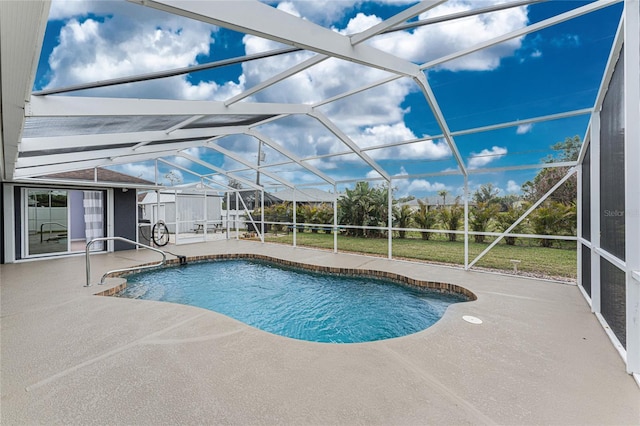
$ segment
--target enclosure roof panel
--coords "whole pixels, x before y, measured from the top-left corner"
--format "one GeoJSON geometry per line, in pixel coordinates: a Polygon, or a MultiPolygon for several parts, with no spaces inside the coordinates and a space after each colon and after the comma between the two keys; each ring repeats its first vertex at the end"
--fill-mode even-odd
{"type": "MultiPolygon", "coordinates": [[[[324,9],[310,2],[242,2],[190,2],[162,0],[90,2],[86,11],[76,3],[2,2],[0,58],[2,66],[2,181],[13,181],[87,170],[112,170],[161,185],[163,172],[173,170],[189,183],[225,185],[238,181],[242,187],[328,185],[359,180],[405,181],[430,192],[447,185],[445,176],[477,175],[481,172],[538,166],[552,144],[585,132],[620,21],[622,2],[614,0],[545,2],[523,0],[478,2],[433,0],[403,4],[375,1],[361,3],[333,2],[324,9]]],[[[87,172],[88,183],[96,175],[87,172]]]]}

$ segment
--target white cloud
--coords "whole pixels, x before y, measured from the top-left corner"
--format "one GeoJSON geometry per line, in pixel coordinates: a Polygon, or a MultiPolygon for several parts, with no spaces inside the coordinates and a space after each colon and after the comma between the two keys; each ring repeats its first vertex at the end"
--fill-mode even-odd
{"type": "MultiPolygon", "coordinates": [[[[63,26],[59,44],[49,59],[51,67],[49,88],[197,64],[198,56],[208,55],[217,48],[215,27],[126,2],[104,1],[53,1],[52,19],[73,18],[63,26]],[[102,19],[86,18],[88,10],[102,19]]],[[[418,89],[410,79],[401,79],[322,107],[321,111],[360,146],[364,147],[419,138],[404,122],[406,96],[418,89]]],[[[522,7],[445,24],[432,25],[379,37],[369,42],[374,46],[412,61],[423,62],[523,26],[528,22],[526,8],[522,7]]],[[[254,95],[253,100],[269,102],[312,103],[342,93],[388,76],[386,72],[331,58],[254,95]]],[[[211,81],[193,83],[182,76],[129,85],[126,96],[189,99],[227,99],[312,56],[308,51],[243,63],[238,80],[221,84],[211,81]]],[[[309,117],[274,122],[259,129],[301,157],[347,150],[343,142],[309,117]]],[[[327,26],[332,25],[361,2],[355,1],[300,1],[280,2],[277,7],[284,11],[327,26]]],[[[451,156],[447,144],[441,140],[430,140],[367,153],[375,159],[441,159],[451,156]]],[[[489,70],[498,67],[501,58],[512,55],[520,46],[520,38],[443,65],[452,70],[489,70]]],[[[380,17],[359,13],[342,28],[333,29],[346,34],[361,31],[381,21],[380,17]]],[[[281,47],[279,43],[248,35],[243,38],[246,55],[281,47]]],[[[473,0],[453,0],[420,17],[422,18],[474,8],[473,0]]],[[[314,160],[313,164],[325,170],[344,168],[344,158],[314,160]]],[[[114,96],[123,93],[122,86],[93,90],[91,94],[114,96]]],[[[472,157],[468,166],[481,166],[499,157],[472,157]]],[[[410,184],[424,189],[434,184],[424,180],[415,180],[410,184]]],[[[478,154],[501,154],[496,147],[478,154]]],[[[414,3],[408,0],[389,0],[385,3],[414,3]]]]}
{"type": "Polygon", "coordinates": [[[426,180],[422,179],[411,179],[408,189],[407,187],[407,192],[411,194],[417,192],[432,192],[444,190],[448,188],[444,183],[436,182],[432,183],[426,180]]]}
{"type": "MultiPolygon", "coordinates": [[[[443,23],[419,27],[411,32],[397,32],[379,37],[372,41],[372,45],[403,58],[418,63],[425,63],[432,60],[469,47],[526,26],[528,22],[527,7],[519,7],[488,14],[471,17],[443,23]]],[[[499,65],[502,58],[512,56],[520,47],[524,37],[519,37],[480,51],[440,65],[440,68],[456,71],[463,70],[479,70],[483,71],[496,69],[499,65]]],[[[422,19],[456,13],[476,8],[475,2],[471,0],[452,0],[419,16],[422,19]]]]}
{"type": "Polygon", "coordinates": [[[506,191],[509,193],[519,193],[521,189],[520,185],[519,185],[513,180],[509,180],[507,183],[507,187],[506,191]]]}
{"type": "MultiPolygon", "coordinates": [[[[404,123],[405,109],[401,106],[410,92],[418,89],[409,79],[402,79],[322,107],[322,111],[361,147],[418,138],[404,123]]],[[[444,54],[442,46],[448,44],[457,50],[525,25],[527,21],[526,8],[516,8],[451,25],[422,27],[411,32],[400,32],[376,38],[370,42],[374,46],[414,61],[426,61],[425,52],[434,52],[438,55],[444,54]],[[438,31],[426,29],[438,26],[438,31]]],[[[259,101],[312,103],[384,78],[387,73],[348,62],[330,59],[303,71],[286,80],[253,96],[259,101]]],[[[278,124],[271,126],[273,132],[289,149],[298,148],[311,156],[314,146],[319,154],[330,151],[343,151],[345,145],[333,135],[327,135],[324,129],[312,130],[300,127],[293,132],[278,124]]],[[[297,53],[243,64],[246,86],[250,87],[310,57],[309,53],[297,53]]],[[[369,151],[369,155],[375,159],[388,158],[410,158],[441,159],[451,155],[448,146],[442,141],[427,141],[383,150],[369,151]]],[[[456,62],[455,69],[491,69],[497,66],[501,57],[512,54],[521,44],[518,39],[469,58],[456,62]]],[[[279,4],[279,8],[316,22],[323,6],[333,7],[332,2],[288,2],[279,4]]],[[[336,30],[346,35],[362,31],[381,21],[380,17],[358,13],[345,27],[336,30]]],[[[280,47],[278,43],[246,35],[243,40],[248,54],[280,47]]],[[[475,7],[470,1],[454,1],[448,8],[438,7],[439,13],[450,13],[475,7]]]]}
{"type": "Polygon", "coordinates": [[[365,176],[366,179],[376,179],[381,178],[380,174],[378,172],[374,170],[370,170],[365,176]]]}
{"type": "MultiPolygon", "coordinates": [[[[368,154],[374,159],[390,159],[394,158],[415,160],[419,159],[432,160],[442,159],[450,156],[451,152],[447,144],[442,140],[437,141],[429,140],[376,150],[368,151],[368,154]]],[[[365,128],[361,134],[354,136],[354,141],[362,148],[403,141],[411,140],[416,138],[412,131],[406,127],[405,122],[400,122],[391,125],[385,124],[365,128]]]]}
{"type": "MultiPolygon", "coordinates": [[[[401,178],[392,180],[392,184],[395,189],[394,198],[402,197],[410,195],[421,197],[427,193],[451,189],[443,183],[439,182],[433,182],[423,179],[413,179],[401,178]]],[[[399,173],[393,176],[403,176],[407,175],[407,172],[402,166],[399,173]]]]}
{"type": "Polygon", "coordinates": [[[113,3],[106,1],[78,0],[68,1],[70,0],[53,0],[51,4],[49,15],[49,20],[61,20],[74,17],[87,16],[90,12],[94,14],[100,15],[113,13],[113,3]]]}
{"type": "Polygon", "coordinates": [[[339,19],[344,15],[345,11],[350,9],[360,2],[360,0],[344,0],[340,1],[330,0],[318,0],[310,1],[306,0],[298,1],[285,1],[281,2],[276,6],[280,9],[295,16],[303,16],[313,22],[324,26],[329,25],[339,19]]]}
{"type": "MultiPolygon", "coordinates": [[[[53,50],[49,58],[50,69],[46,88],[60,87],[85,82],[90,82],[184,67],[196,64],[198,56],[211,54],[210,49],[216,44],[212,34],[217,30],[210,25],[125,2],[105,1],[94,2],[80,1],[55,1],[52,6],[51,19],[68,19],[61,29],[58,44],[53,50]],[[92,18],[85,17],[88,11],[92,12],[92,18]]],[[[213,82],[200,82],[194,85],[184,76],[127,85],[126,95],[130,97],[191,99],[216,99],[225,98],[242,90],[243,80],[219,85],[213,82]]],[[[124,91],[122,86],[91,90],[91,95],[112,96],[122,96],[124,91]]]]}
{"type": "Polygon", "coordinates": [[[519,125],[516,130],[516,133],[519,135],[525,134],[530,132],[532,130],[533,126],[532,122],[527,124],[519,125]]]}
{"type": "Polygon", "coordinates": [[[503,147],[494,146],[490,149],[484,149],[478,153],[471,153],[471,157],[468,162],[468,169],[474,169],[482,167],[502,157],[507,154],[507,148],[503,147]]]}
{"type": "MultiPolygon", "coordinates": [[[[325,106],[320,109],[327,116],[347,135],[362,147],[417,138],[404,122],[404,116],[407,110],[401,106],[412,87],[412,82],[404,79],[368,91],[364,94],[355,95],[325,106]]],[[[312,103],[353,89],[386,76],[385,72],[344,61],[329,59],[255,95],[254,100],[270,102],[299,103],[312,103]]],[[[308,117],[280,120],[259,129],[300,156],[310,156],[343,151],[347,149],[343,142],[316,121],[308,117]]],[[[296,53],[242,64],[247,88],[310,57],[310,53],[296,53]]],[[[398,148],[386,154],[395,157],[414,154],[415,149],[419,155],[443,155],[441,144],[431,142],[408,148],[398,148]]],[[[244,40],[248,54],[273,49],[277,44],[257,37],[245,36],[244,40]]],[[[343,161],[342,157],[330,161],[343,161]]],[[[373,157],[380,155],[371,151],[373,157]]]]}
{"type": "Polygon", "coordinates": [[[135,177],[147,180],[151,182],[155,182],[155,166],[151,164],[145,163],[129,163],[122,165],[114,166],[113,169],[122,173],[135,177]]]}

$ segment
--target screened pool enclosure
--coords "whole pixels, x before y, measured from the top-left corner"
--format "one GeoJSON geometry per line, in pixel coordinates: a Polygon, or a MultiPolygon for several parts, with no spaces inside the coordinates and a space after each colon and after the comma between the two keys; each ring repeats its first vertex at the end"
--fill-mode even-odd
{"type": "MultiPolygon", "coordinates": [[[[504,246],[539,246],[571,250],[573,277],[632,373],[640,373],[640,167],[640,16],[638,0],[556,1],[434,1],[386,3],[329,2],[323,10],[312,2],[215,1],[205,2],[135,0],[91,3],[81,10],[63,3],[0,1],[2,124],[2,261],[8,263],[31,257],[29,238],[41,238],[28,228],[35,195],[63,191],[102,191],[96,235],[117,236],[119,227],[134,224],[138,240],[149,239],[154,224],[164,221],[175,244],[223,238],[250,238],[302,246],[308,234],[324,238],[319,246],[340,252],[350,238],[382,243],[387,258],[408,257],[400,249],[405,240],[451,242],[458,267],[481,268],[492,251],[504,246]]],[[[59,240],[75,224],[70,213],[63,217],[46,219],[59,240]]],[[[45,253],[72,253],[71,242],[62,247],[52,240],[45,253]]],[[[500,255],[510,268],[520,265],[522,255],[500,255]]]]}

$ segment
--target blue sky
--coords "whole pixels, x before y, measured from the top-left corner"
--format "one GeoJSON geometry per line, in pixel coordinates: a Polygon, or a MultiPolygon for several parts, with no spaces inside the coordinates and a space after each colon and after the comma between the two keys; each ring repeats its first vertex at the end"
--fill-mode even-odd
{"type": "MultiPolygon", "coordinates": [[[[455,131],[591,107],[594,103],[623,6],[618,4],[428,70],[426,75],[451,131],[455,131]]],[[[204,63],[279,48],[277,43],[173,16],[122,1],[79,1],[54,1],[34,87],[35,90],[204,63]]],[[[320,109],[362,148],[442,134],[422,94],[412,81],[400,80],[320,109]]],[[[545,2],[488,15],[380,36],[370,41],[373,46],[419,64],[587,3],[573,0],[545,2]]],[[[303,52],[162,80],[77,93],[86,96],[144,97],[225,100],[311,55],[303,52]]],[[[455,137],[458,148],[470,168],[477,169],[536,163],[549,154],[551,145],[568,137],[584,135],[589,116],[578,117],[455,137]]],[[[331,59],[258,94],[252,101],[311,103],[379,79],[387,74],[331,59]]],[[[275,7],[343,33],[358,32],[404,9],[413,2],[303,1],[299,2],[268,2],[275,7]]],[[[390,149],[367,151],[390,175],[427,174],[455,169],[455,162],[444,141],[437,139],[390,149]]],[[[291,118],[258,129],[301,157],[345,150],[343,144],[310,118],[291,118]]],[[[394,181],[399,195],[431,196],[440,189],[459,192],[462,180],[459,176],[428,176],[394,181]]],[[[376,176],[368,166],[348,158],[314,160],[312,164],[336,179],[376,176]]],[[[470,179],[471,187],[490,182],[506,193],[518,193],[521,184],[536,174],[531,171],[473,174],[470,179]]],[[[228,137],[219,144],[255,163],[257,142],[248,137],[228,137]]],[[[488,5],[495,1],[455,0],[422,15],[420,19],[488,5]]],[[[206,149],[193,149],[191,153],[222,167],[239,167],[234,161],[206,149]]],[[[292,167],[278,173],[294,182],[315,182],[319,180],[292,167]]],[[[119,166],[121,170],[136,176],[151,177],[152,169],[148,163],[119,166]]],[[[283,157],[267,147],[265,164],[276,162],[283,157]]],[[[206,171],[182,159],[176,162],[202,173],[206,171]]],[[[195,178],[180,170],[185,183],[195,178]]],[[[246,173],[247,178],[255,181],[255,173],[246,173]]]]}

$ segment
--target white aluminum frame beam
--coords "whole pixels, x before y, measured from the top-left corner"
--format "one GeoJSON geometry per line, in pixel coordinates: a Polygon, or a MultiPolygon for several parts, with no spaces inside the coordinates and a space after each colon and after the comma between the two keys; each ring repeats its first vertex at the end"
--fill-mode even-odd
{"type": "MultiPolygon", "coordinates": [[[[201,180],[202,184],[208,186],[209,189],[214,190],[216,189],[203,182],[205,179],[217,186],[225,189],[226,190],[233,190],[233,188],[221,183],[216,181],[212,179],[207,175],[203,175],[195,172],[183,166],[174,163],[169,161],[162,158],[157,158],[158,162],[161,162],[169,166],[186,172],[197,177],[201,180]]],[[[172,188],[184,188],[193,187],[193,183],[188,184],[172,186],[172,188]]]]}
{"type": "Polygon", "coordinates": [[[237,95],[230,98],[223,103],[228,106],[232,105],[254,94],[280,82],[325,60],[330,56],[318,54],[284,71],[273,76],[250,88],[237,95]]]}
{"type": "Polygon", "coordinates": [[[197,115],[258,115],[305,114],[311,111],[311,106],[303,104],[269,103],[258,103],[244,102],[229,106],[220,101],[204,101],[152,99],[114,98],[103,98],[68,96],[31,96],[25,108],[25,117],[64,117],[75,116],[79,117],[96,116],[169,116],[176,115],[180,116],[197,115]]]}
{"type": "Polygon", "coordinates": [[[402,76],[393,75],[357,88],[352,89],[346,92],[339,94],[327,99],[314,103],[312,106],[314,109],[328,104],[348,97],[368,90],[402,78],[402,76]]]}
{"type": "MultiPolygon", "coordinates": [[[[612,5],[624,0],[599,0],[595,2],[554,17],[549,18],[532,25],[505,35],[489,40],[466,49],[421,65],[419,68],[423,70],[434,67],[448,61],[461,57],[506,41],[510,39],[525,35],[592,12],[612,5]]],[[[328,99],[313,104],[314,108],[324,105],[391,82],[401,78],[401,76],[394,75],[352,90],[334,96],[328,99]]]]}
{"type": "Polygon", "coordinates": [[[507,171],[511,171],[533,169],[559,168],[562,167],[573,167],[577,165],[577,161],[572,161],[568,162],[541,163],[533,164],[512,166],[508,166],[492,168],[484,168],[470,169],[468,174],[477,174],[498,173],[507,171]]]}
{"type": "Polygon", "coordinates": [[[429,0],[427,1],[423,1],[413,6],[408,8],[397,14],[359,33],[350,36],[351,42],[354,46],[389,29],[431,9],[445,2],[447,0],[429,0]]]}
{"type": "Polygon", "coordinates": [[[55,173],[85,169],[106,166],[154,160],[161,157],[177,155],[174,149],[166,151],[159,151],[152,154],[147,153],[139,154],[123,155],[111,157],[90,158],[82,160],[38,165],[28,167],[24,167],[16,169],[15,174],[15,179],[45,175],[55,173]]]}
{"type": "Polygon", "coordinates": [[[245,134],[256,138],[281,154],[289,158],[294,163],[306,169],[331,185],[335,184],[335,180],[330,177],[312,165],[302,162],[300,158],[265,135],[255,130],[250,130],[245,134]]]}
{"type": "MultiPolygon", "coordinates": [[[[587,128],[585,134],[583,138],[583,142],[578,156],[577,162],[578,164],[582,164],[585,154],[586,156],[586,151],[590,145],[591,143],[592,121],[593,120],[590,120],[587,126],[587,128]]],[[[592,111],[592,115],[593,117],[593,113],[592,111]]]]}
{"type": "MultiPolygon", "coordinates": [[[[569,162],[539,163],[489,168],[468,169],[468,175],[480,174],[501,173],[501,172],[510,171],[535,169],[568,167],[572,167],[578,164],[576,161],[569,162]]],[[[462,175],[459,170],[447,170],[447,171],[413,174],[395,175],[391,176],[394,180],[399,179],[414,179],[428,177],[449,176],[462,175]]],[[[382,178],[354,178],[356,179],[336,180],[336,183],[343,183],[356,182],[362,180],[375,181],[384,179],[382,178]]],[[[310,157],[302,159],[303,162],[319,158],[331,157],[340,155],[355,154],[350,151],[338,154],[310,157]]],[[[273,163],[261,166],[261,169],[286,165],[293,164],[293,161],[281,161],[283,162],[273,163]]],[[[307,186],[315,186],[323,184],[318,182],[305,184],[307,186]]],[[[234,170],[235,172],[246,171],[251,169],[247,168],[234,170]]],[[[296,185],[296,188],[300,188],[301,185],[296,185]]]]}
{"type": "Polygon", "coordinates": [[[288,47],[264,52],[207,63],[168,70],[111,79],[102,80],[94,82],[83,83],[34,92],[33,95],[38,96],[63,93],[89,89],[106,87],[123,84],[166,78],[230,65],[239,64],[250,61],[284,54],[294,52],[301,49],[288,47]]]}
{"type": "Polygon", "coordinates": [[[624,0],[598,0],[586,5],[552,17],[528,26],[477,44],[468,48],[442,57],[419,66],[422,71],[475,52],[521,36],[529,34],[563,22],[598,10],[623,1],[624,0]]]}
{"type": "Polygon", "coordinates": [[[624,20],[624,106],[625,144],[625,209],[626,213],[625,228],[626,296],[626,330],[627,372],[635,375],[636,379],[640,379],[640,282],[637,278],[640,273],[640,217],[640,192],[637,187],[640,177],[640,78],[640,11],[640,4],[639,0],[625,1],[624,20]]]}
{"type": "Polygon", "coordinates": [[[213,142],[209,142],[203,147],[209,148],[215,150],[237,162],[255,171],[265,175],[274,180],[290,188],[294,188],[294,185],[290,182],[280,177],[276,174],[267,171],[261,170],[261,167],[252,164],[247,161],[231,151],[224,148],[213,142]]]}
{"type": "MultiPolygon", "coordinates": [[[[590,218],[591,222],[590,227],[591,271],[591,309],[593,313],[601,313],[601,279],[600,256],[596,249],[600,247],[601,243],[600,239],[601,217],[600,187],[601,181],[600,171],[601,157],[601,149],[600,136],[601,130],[600,111],[595,111],[592,115],[591,121],[590,154],[590,199],[591,203],[589,207],[590,211],[590,218]]],[[[582,153],[583,157],[587,153],[582,153]]]]}
{"type": "Polygon", "coordinates": [[[600,84],[597,98],[594,104],[594,111],[600,111],[602,108],[602,104],[606,95],[611,79],[615,70],[615,66],[622,51],[624,40],[624,14],[620,19],[613,44],[605,67],[605,71],[600,84]]]}
{"type": "MultiPolygon", "coordinates": [[[[568,118],[592,113],[592,108],[585,108],[578,110],[519,120],[475,128],[450,132],[451,136],[457,136],[488,131],[497,130],[505,128],[514,127],[524,124],[535,123],[568,118]]],[[[444,138],[444,134],[439,134],[410,140],[388,143],[360,148],[363,153],[369,151],[417,143],[444,138]]],[[[301,161],[309,161],[319,159],[352,154],[352,151],[343,151],[341,152],[319,155],[302,158],[301,161]]],[[[467,170],[469,174],[476,173],[471,170],[467,170]]]]}
{"type": "Polygon", "coordinates": [[[146,155],[149,159],[156,158],[158,154],[167,155],[173,155],[182,150],[195,147],[205,146],[206,141],[211,139],[202,138],[194,141],[186,142],[167,143],[162,145],[142,146],[137,148],[133,147],[119,148],[109,148],[96,150],[56,154],[47,154],[18,158],[16,165],[17,169],[28,167],[36,167],[41,165],[63,163],[72,163],[80,161],[102,159],[112,159],[129,156],[139,156],[143,157],[146,155]]]}
{"type": "Polygon", "coordinates": [[[248,126],[231,126],[229,127],[187,129],[174,130],[169,134],[165,131],[152,131],[85,135],[54,136],[46,137],[23,138],[20,151],[25,153],[36,151],[76,148],[82,147],[105,146],[131,143],[139,146],[130,148],[134,150],[151,142],[168,142],[175,141],[179,143],[184,140],[198,138],[204,141],[213,137],[224,136],[243,133],[248,130],[248,126]]]}
{"type": "Polygon", "coordinates": [[[49,174],[72,171],[95,168],[96,167],[104,166],[112,163],[107,159],[94,159],[96,160],[91,160],[72,163],[61,163],[20,169],[16,169],[14,175],[14,180],[41,176],[45,176],[49,174]]]}
{"type": "MultiPolygon", "coordinates": [[[[164,71],[156,72],[79,84],[63,87],[38,91],[33,93],[35,95],[42,95],[62,93],[75,91],[130,83],[158,79],[180,75],[252,61],[258,59],[266,58],[296,52],[304,49],[296,47],[288,47],[269,51],[202,64],[164,71]]],[[[487,13],[530,4],[534,3],[543,2],[549,0],[522,0],[511,3],[496,5],[464,12],[455,13],[450,15],[427,19],[423,21],[413,22],[397,25],[382,32],[385,33],[404,30],[465,17],[474,15],[487,13]]]]}
{"type": "Polygon", "coordinates": [[[178,0],[129,0],[154,8],[233,30],[305,49],[359,64],[406,76],[414,76],[420,71],[417,65],[365,44],[353,46],[349,37],[297,17],[265,4],[254,1],[245,0],[239,8],[237,2],[229,1],[203,2],[185,2],[178,0]]]}
{"type": "Polygon", "coordinates": [[[227,170],[221,168],[188,154],[182,153],[178,153],[177,155],[202,166],[208,168],[213,171],[232,179],[236,180],[254,189],[261,190],[262,187],[248,180],[241,177],[228,172],[227,170]]]}
{"type": "MultiPolygon", "coordinates": [[[[204,178],[204,175],[198,173],[183,166],[174,163],[163,158],[157,158],[158,162],[160,162],[170,166],[171,167],[178,169],[195,176],[200,179],[204,178]]],[[[173,187],[177,187],[180,185],[175,185],[177,186],[173,186],[173,187]]]]}
{"type": "Polygon", "coordinates": [[[56,184],[71,186],[92,187],[115,188],[134,188],[144,190],[156,190],[163,187],[155,185],[122,182],[100,181],[86,181],[71,179],[47,178],[25,178],[21,179],[15,179],[13,183],[34,184],[49,184],[47,185],[56,184]]]}
{"type": "MultiPolygon", "coordinates": [[[[450,15],[431,18],[424,21],[413,22],[398,26],[390,31],[398,30],[405,30],[403,27],[412,28],[419,25],[420,26],[443,22],[496,11],[502,10],[507,8],[518,7],[533,3],[544,2],[549,0],[533,0],[531,1],[526,1],[514,2],[510,4],[496,5],[469,11],[455,13],[450,15]]],[[[401,76],[391,76],[382,80],[370,84],[321,101],[313,105],[315,107],[321,106],[335,101],[387,83],[399,79],[401,76]]]]}
{"type": "MultiPolygon", "coordinates": [[[[563,178],[562,178],[551,188],[513,223],[504,231],[497,236],[495,240],[472,261],[465,269],[469,269],[487,253],[516,227],[520,223],[541,204],[557,189],[572,176],[578,171],[575,167],[569,170],[563,178]]],[[[577,239],[574,236],[573,239],[577,239]]]]}
{"type": "Polygon", "coordinates": [[[460,170],[463,176],[467,176],[467,169],[459,151],[446,121],[433,92],[425,76],[422,72],[420,75],[415,77],[414,79],[422,91],[434,115],[438,124],[444,135],[444,138],[454,156],[460,170]]]}
{"type": "Polygon", "coordinates": [[[332,133],[346,145],[356,154],[379,174],[388,182],[391,180],[391,176],[376,162],[364,152],[340,129],[327,117],[323,114],[317,111],[314,111],[308,115],[316,119],[322,124],[332,133]]]}
{"type": "Polygon", "coordinates": [[[574,117],[577,116],[591,114],[594,108],[584,108],[582,109],[565,112],[525,119],[485,126],[451,132],[451,136],[458,136],[489,131],[498,130],[511,127],[514,127],[526,124],[530,124],[561,119],[574,117]]]}
{"type": "Polygon", "coordinates": [[[28,98],[34,83],[49,13],[50,1],[27,2],[9,1],[0,1],[0,118],[0,168],[1,180],[12,180],[15,170],[15,162],[18,157],[23,131],[24,121],[24,103],[28,98]]]}
{"type": "Polygon", "coordinates": [[[211,185],[215,185],[224,188],[225,193],[231,192],[235,190],[235,188],[229,187],[229,186],[216,181],[209,176],[205,175],[204,175],[202,179],[203,184],[206,185],[211,188],[211,185]],[[207,183],[204,182],[207,181],[207,183]]]}
{"type": "MultiPolygon", "coordinates": [[[[432,0],[430,1],[424,1],[407,9],[384,21],[362,32],[350,36],[352,45],[356,45],[361,43],[372,37],[381,33],[398,24],[406,21],[442,3],[447,0],[432,0]]],[[[306,60],[295,66],[288,69],[231,98],[224,103],[227,105],[231,105],[258,92],[302,71],[320,63],[330,57],[328,55],[319,54],[306,60]]]]}
{"type": "Polygon", "coordinates": [[[200,119],[206,117],[203,115],[194,115],[187,119],[186,119],[179,123],[165,130],[165,133],[168,135],[175,131],[180,129],[200,119]]]}

